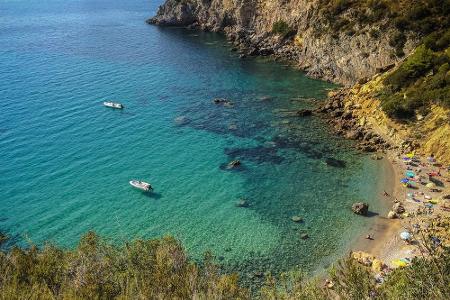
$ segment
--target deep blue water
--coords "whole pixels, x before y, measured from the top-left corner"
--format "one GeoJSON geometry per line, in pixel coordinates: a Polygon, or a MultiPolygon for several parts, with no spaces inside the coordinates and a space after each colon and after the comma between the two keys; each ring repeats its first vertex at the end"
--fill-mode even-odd
{"type": "Polygon", "coordinates": [[[157,3],[143,0],[1,1],[0,6],[0,95],[1,106],[0,129],[0,229],[38,243],[48,240],[67,247],[73,246],[82,234],[91,229],[117,242],[141,237],[150,238],[170,234],[182,240],[191,255],[198,258],[205,250],[211,250],[228,270],[240,270],[244,274],[259,270],[283,271],[298,265],[305,270],[314,270],[330,262],[343,253],[352,236],[361,232],[371,220],[352,215],[349,208],[354,201],[362,199],[370,203],[375,212],[379,207],[375,185],[380,168],[376,163],[352,150],[350,142],[332,136],[328,127],[317,117],[299,118],[286,116],[286,111],[314,106],[310,98],[323,99],[330,84],[307,78],[300,72],[262,58],[240,60],[220,35],[149,26],[143,21],[155,13],[157,3]],[[132,189],[127,182],[134,177],[152,182],[156,193],[146,195],[132,189]],[[101,106],[103,100],[116,100],[127,106],[124,111],[115,111],[101,106]],[[238,158],[244,163],[240,171],[224,171],[221,165],[238,158]],[[347,168],[328,167],[324,162],[325,156],[345,160],[347,168]],[[231,108],[214,105],[211,100],[216,97],[227,97],[235,103],[231,108]],[[242,196],[249,200],[250,208],[239,208],[234,205],[242,196]],[[301,215],[305,221],[299,225],[289,219],[294,215],[301,215]],[[311,237],[307,240],[299,239],[304,231],[311,237]]]}

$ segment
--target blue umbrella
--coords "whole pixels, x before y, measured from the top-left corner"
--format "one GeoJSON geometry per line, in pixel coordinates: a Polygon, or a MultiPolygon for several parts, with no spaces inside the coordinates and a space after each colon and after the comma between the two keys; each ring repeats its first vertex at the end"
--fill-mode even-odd
{"type": "Polygon", "coordinates": [[[409,181],[409,179],[407,178],[405,178],[401,180],[401,183],[408,183],[409,181]]]}
{"type": "Polygon", "coordinates": [[[412,178],[415,177],[415,173],[412,171],[406,171],[405,175],[408,177],[412,178]]]}
{"type": "Polygon", "coordinates": [[[401,239],[405,240],[409,240],[411,238],[411,234],[409,232],[405,231],[401,233],[400,234],[401,239]]]}

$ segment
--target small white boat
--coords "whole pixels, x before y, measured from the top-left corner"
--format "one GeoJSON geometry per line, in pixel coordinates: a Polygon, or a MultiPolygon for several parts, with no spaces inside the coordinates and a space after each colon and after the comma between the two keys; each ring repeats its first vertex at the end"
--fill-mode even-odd
{"type": "Polygon", "coordinates": [[[152,186],[149,183],[137,180],[132,180],[128,182],[131,183],[129,184],[136,188],[145,191],[149,191],[153,190],[152,186]]]}
{"type": "Polygon", "coordinates": [[[124,107],[121,103],[106,101],[102,103],[104,104],[103,105],[107,107],[118,109],[123,109],[124,107]]]}

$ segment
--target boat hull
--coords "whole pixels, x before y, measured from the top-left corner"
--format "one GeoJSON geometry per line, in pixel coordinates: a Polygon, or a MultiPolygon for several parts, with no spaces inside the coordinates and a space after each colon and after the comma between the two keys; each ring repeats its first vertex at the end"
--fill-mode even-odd
{"type": "Polygon", "coordinates": [[[124,107],[121,103],[109,102],[103,102],[103,104],[106,108],[107,107],[115,109],[123,109],[124,107]]]}
{"type": "Polygon", "coordinates": [[[152,186],[148,183],[136,180],[133,180],[129,181],[130,185],[135,188],[143,191],[148,192],[153,190],[152,186]]]}

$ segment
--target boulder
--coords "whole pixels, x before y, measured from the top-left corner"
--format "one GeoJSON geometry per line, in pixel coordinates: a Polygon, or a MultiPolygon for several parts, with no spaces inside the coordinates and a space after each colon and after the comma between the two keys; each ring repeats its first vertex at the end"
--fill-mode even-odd
{"type": "Polygon", "coordinates": [[[397,218],[397,214],[393,211],[389,211],[388,215],[387,216],[388,219],[393,219],[397,218]]]}
{"type": "Polygon", "coordinates": [[[295,216],[291,217],[291,220],[294,222],[299,223],[303,221],[303,218],[299,216],[295,216]]]}
{"type": "Polygon", "coordinates": [[[234,160],[230,162],[229,162],[227,166],[228,170],[229,169],[235,168],[240,166],[241,164],[240,160],[234,160]]]}
{"type": "Polygon", "coordinates": [[[234,103],[230,100],[223,98],[215,98],[214,100],[213,98],[213,103],[217,105],[232,106],[233,104],[234,103]]]}
{"type": "Polygon", "coordinates": [[[350,111],[345,111],[342,115],[342,119],[346,119],[347,120],[352,118],[352,112],[350,111]]]}
{"type": "Polygon", "coordinates": [[[366,266],[370,267],[375,259],[376,259],[375,256],[372,255],[368,253],[361,251],[356,251],[351,253],[352,257],[359,263],[365,266],[366,266]]]}
{"type": "Polygon", "coordinates": [[[308,109],[302,109],[298,110],[296,114],[301,117],[311,116],[312,114],[312,110],[308,109]]]}
{"type": "Polygon", "coordinates": [[[343,111],[341,110],[336,110],[331,113],[331,117],[335,118],[340,117],[343,113],[343,111]]]}
{"type": "Polygon", "coordinates": [[[368,210],[369,206],[367,203],[361,202],[357,202],[352,205],[352,211],[356,214],[365,216],[368,214],[368,210]]]}
{"type": "Polygon", "coordinates": [[[355,140],[360,138],[361,136],[361,132],[358,130],[353,130],[349,131],[346,135],[346,138],[349,139],[355,140]]]}
{"type": "Polygon", "coordinates": [[[405,208],[403,206],[400,202],[396,203],[395,203],[392,208],[392,211],[396,213],[397,214],[403,214],[405,212],[405,208]]]}

